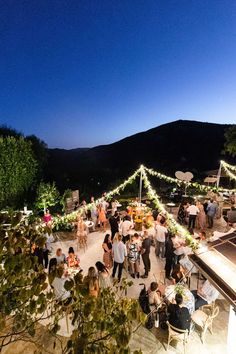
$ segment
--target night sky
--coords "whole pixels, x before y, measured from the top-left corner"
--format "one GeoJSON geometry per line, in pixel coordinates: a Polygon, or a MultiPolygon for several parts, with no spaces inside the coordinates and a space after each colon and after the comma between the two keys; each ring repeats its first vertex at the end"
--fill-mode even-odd
{"type": "Polygon", "coordinates": [[[73,148],[78,147],[86,147],[110,143],[138,132],[178,119],[187,119],[220,123],[236,123],[236,1],[210,0],[154,0],[102,0],[98,1],[80,0],[0,0],[0,124],[6,124],[26,134],[36,134],[51,147],[73,148]]]}

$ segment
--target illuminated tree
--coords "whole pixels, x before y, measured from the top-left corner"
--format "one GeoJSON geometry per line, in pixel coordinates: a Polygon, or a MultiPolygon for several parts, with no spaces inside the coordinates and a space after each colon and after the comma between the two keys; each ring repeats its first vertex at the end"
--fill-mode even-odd
{"type": "Polygon", "coordinates": [[[36,203],[35,203],[37,208],[41,209],[43,208],[44,210],[49,207],[52,206],[56,205],[59,201],[59,193],[56,187],[54,181],[52,184],[48,183],[41,182],[37,190],[37,194],[36,203]]]}

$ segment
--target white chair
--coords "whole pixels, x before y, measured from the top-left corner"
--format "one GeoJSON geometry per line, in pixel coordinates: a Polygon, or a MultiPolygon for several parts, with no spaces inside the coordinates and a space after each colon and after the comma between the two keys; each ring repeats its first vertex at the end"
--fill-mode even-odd
{"type": "Polygon", "coordinates": [[[184,354],[186,354],[186,345],[188,341],[189,337],[189,333],[188,329],[184,330],[179,329],[173,326],[167,321],[168,329],[168,339],[167,352],[169,348],[169,344],[174,340],[178,342],[182,342],[184,349],[184,354]]]}
{"type": "Polygon", "coordinates": [[[205,341],[205,337],[208,327],[212,335],[213,331],[212,327],[214,318],[218,317],[219,311],[219,307],[214,305],[214,303],[210,305],[205,305],[203,306],[192,314],[192,320],[195,325],[200,329],[200,337],[203,345],[205,341]]]}

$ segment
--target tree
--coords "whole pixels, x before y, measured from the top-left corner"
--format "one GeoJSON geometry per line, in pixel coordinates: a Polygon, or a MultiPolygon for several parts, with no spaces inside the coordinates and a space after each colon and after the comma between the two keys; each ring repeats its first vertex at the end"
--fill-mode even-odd
{"type": "Polygon", "coordinates": [[[18,137],[9,136],[5,137],[0,137],[0,206],[4,207],[8,205],[14,205],[21,195],[31,187],[35,179],[37,171],[37,163],[33,155],[30,142],[26,141],[23,137],[18,137]]]}
{"type": "Polygon", "coordinates": [[[51,183],[53,184],[41,182],[37,190],[37,194],[36,203],[35,203],[37,208],[46,210],[47,207],[53,206],[57,204],[59,200],[59,193],[55,185],[55,182],[51,183]]]}
{"type": "Polygon", "coordinates": [[[236,127],[235,125],[230,127],[225,131],[225,137],[224,152],[228,153],[234,157],[236,156],[236,127]]]}
{"type": "Polygon", "coordinates": [[[20,138],[18,137],[24,137],[23,134],[15,129],[12,128],[6,125],[1,125],[0,128],[0,135],[1,137],[5,137],[12,136],[18,138],[16,137],[20,138]]]}
{"type": "Polygon", "coordinates": [[[33,245],[41,247],[45,244],[44,229],[37,223],[31,223],[27,226],[24,221],[20,220],[18,215],[12,215],[6,214],[9,223],[9,217],[11,226],[7,228],[0,226],[0,265],[0,301],[0,350],[12,342],[28,338],[28,342],[34,337],[36,324],[41,320],[47,316],[46,311],[47,306],[52,302],[53,296],[52,291],[48,290],[47,276],[42,266],[38,265],[37,257],[33,256],[31,250],[33,245]]]}
{"type": "Polygon", "coordinates": [[[44,177],[44,170],[47,164],[48,153],[47,152],[47,144],[34,135],[29,135],[31,136],[27,136],[25,139],[31,143],[31,147],[35,158],[38,164],[38,168],[37,175],[38,179],[40,179],[44,177]]]}
{"type": "Polygon", "coordinates": [[[42,247],[45,242],[45,228],[35,220],[28,220],[28,225],[16,215],[6,215],[11,225],[7,229],[0,225],[0,282],[0,350],[14,342],[21,340],[38,344],[37,331],[40,321],[47,319],[51,320],[45,328],[45,332],[53,337],[58,338],[57,333],[60,327],[60,320],[65,318],[65,313],[70,314],[75,329],[67,344],[62,348],[61,353],[67,352],[71,354],[88,353],[129,353],[129,340],[136,322],[144,320],[145,316],[141,311],[137,300],[126,298],[125,292],[130,283],[123,279],[121,285],[116,284],[113,288],[104,289],[97,298],[90,296],[87,283],[83,281],[83,276],[79,273],[74,278],[67,281],[65,287],[71,291],[72,301],[68,306],[57,302],[47,280],[48,276],[42,266],[38,264],[38,258],[32,255],[32,245],[42,247]]]}
{"type": "Polygon", "coordinates": [[[88,289],[85,285],[80,274],[67,284],[67,289],[71,289],[73,296],[73,302],[71,306],[73,319],[72,323],[76,326],[71,338],[67,344],[68,349],[70,354],[109,353],[130,353],[129,343],[136,321],[143,322],[146,318],[140,308],[138,301],[135,299],[127,298],[125,295],[126,289],[133,283],[123,279],[121,284],[117,284],[112,288],[104,288],[97,298],[88,295],[88,289]]]}

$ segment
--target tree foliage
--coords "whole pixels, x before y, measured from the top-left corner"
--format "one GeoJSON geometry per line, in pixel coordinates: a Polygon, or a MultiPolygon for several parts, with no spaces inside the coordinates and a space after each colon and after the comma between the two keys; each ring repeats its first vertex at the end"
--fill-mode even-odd
{"type": "Polygon", "coordinates": [[[224,152],[228,153],[234,157],[236,156],[236,127],[235,125],[230,127],[225,131],[225,137],[224,152]]]}
{"type": "Polygon", "coordinates": [[[74,280],[68,283],[68,287],[72,292],[74,301],[72,305],[73,323],[76,327],[68,344],[68,350],[70,354],[79,353],[129,353],[130,351],[128,346],[132,332],[134,328],[134,323],[145,320],[145,316],[141,311],[137,300],[125,297],[126,288],[133,283],[123,279],[121,285],[116,284],[113,288],[106,288],[101,291],[100,295],[96,298],[89,296],[88,291],[84,284],[79,274],[74,280]]]}
{"type": "Polygon", "coordinates": [[[7,227],[0,226],[0,304],[0,349],[10,343],[19,339],[26,334],[33,338],[35,331],[35,326],[37,322],[45,316],[45,311],[52,298],[52,291],[45,291],[48,287],[47,276],[42,266],[38,266],[37,257],[33,256],[31,252],[31,248],[33,244],[41,247],[45,244],[45,239],[43,229],[36,223],[31,223],[27,225],[19,219],[18,215],[14,215],[9,219],[9,214],[2,215],[2,218],[6,217],[7,221],[11,223],[11,227],[7,227]]]}
{"type": "Polygon", "coordinates": [[[38,187],[37,192],[36,203],[35,203],[37,208],[42,209],[42,208],[45,209],[48,207],[56,205],[59,201],[59,197],[60,195],[56,187],[54,181],[52,184],[48,183],[41,182],[38,187]]]}
{"type": "Polygon", "coordinates": [[[37,327],[40,322],[45,319],[49,320],[49,324],[44,328],[46,332],[57,338],[57,333],[60,328],[60,322],[65,316],[65,312],[69,313],[75,328],[71,337],[61,352],[70,354],[89,353],[130,353],[129,342],[136,321],[142,321],[146,318],[141,311],[137,300],[126,298],[125,292],[130,283],[123,279],[121,285],[117,284],[113,287],[102,290],[97,298],[90,296],[87,283],[83,281],[83,276],[79,273],[73,278],[68,280],[65,285],[66,289],[71,291],[72,300],[70,304],[66,306],[57,302],[47,280],[48,276],[43,267],[38,264],[37,257],[32,256],[31,249],[33,244],[41,248],[45,242],[45,229],[35,220],[30,220],[26,223],[16,215],[2,214],[3,222],[10,222],[11,226],[6,228],[0,225],[0,343],[0,349],[18,340],[23,340],[37,343],[37,327]],[[19,253],[19,246],[22,252],[19,253]]]}
{"type": "Polygon", "coordinates": [[[0,137],[0,204],[3,208],[7,205],[12,205],[22,194],[24,192],[30,188],[34,181],[37,171],[37,163],[33,155],[30,142],[25,140],[23,137],[18,137],[8,136],[6,137],[0,137]]]}
{"type": "Polygon", "coordinates": [[[29,135],[31,136],[27,136],[25,139],[31,143],[31,145],[33,152],[35,158],[38,164],[38,171],[37,175],[38,179],[39,179],[43,178],[44,174],[44,170],[47,164],[48,153],[47,152],[47,144],[34,135],[29,135]]]}

